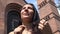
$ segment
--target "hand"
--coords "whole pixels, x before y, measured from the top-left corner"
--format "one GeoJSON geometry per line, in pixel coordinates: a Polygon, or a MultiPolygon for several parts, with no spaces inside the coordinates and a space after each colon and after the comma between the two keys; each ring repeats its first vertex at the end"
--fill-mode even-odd
{"type": "Polygon", "coordinates": [[[8,33],[10,34],[14,34],[13,30],[12,32],[8,33]]]}
{"type": "Polygon", "coordinates": [[[43,18],[38,25],[38,28],[42,30],[43,30],[44,26],[47,24],[47,20],[46,22],[43,18]]]}
{"type": "Polygon", "coordinates": [[[10,34],[15,34],[19,33],[26,28],[23,28],[26,26],[23,25],[22,25],[18,26],[18,27],[14,29],[15,30],[9,33],[10,34]]]}

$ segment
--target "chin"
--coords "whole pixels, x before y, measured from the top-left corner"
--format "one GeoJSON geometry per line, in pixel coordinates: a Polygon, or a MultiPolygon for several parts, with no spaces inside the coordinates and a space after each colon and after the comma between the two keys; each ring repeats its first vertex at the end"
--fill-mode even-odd
{"type": "Polygon", "coordinates": [[[29,18],[31,16],[22,16],[25,18],[29,18]]]}
{"type": "Polygon", "coordinates": [[[25,19],[30,19],[30,17],[28,16],[25,16],[21,18],[25,19]]]}
{"type": "Polygon", "coordinates": [[[31,16],[29,15],[24,15],[20,18],[25,19],[31,19],[31,16]]]}

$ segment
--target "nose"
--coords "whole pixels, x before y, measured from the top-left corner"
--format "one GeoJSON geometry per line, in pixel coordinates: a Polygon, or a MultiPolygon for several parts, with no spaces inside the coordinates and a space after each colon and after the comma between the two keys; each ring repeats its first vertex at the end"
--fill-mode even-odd
{"type": "Polygon", "coordinates": [[[28,12],[28,9],[25,9],[26,12],[28,12]]]}

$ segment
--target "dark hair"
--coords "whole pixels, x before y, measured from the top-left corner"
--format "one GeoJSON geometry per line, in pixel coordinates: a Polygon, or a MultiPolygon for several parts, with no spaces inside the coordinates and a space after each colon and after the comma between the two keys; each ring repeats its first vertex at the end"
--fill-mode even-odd
{"type": "MultiPolygon", "coordinates": [[[[26,3],[28,4],[32,6],[33,6],[34,14],[33,15],[32,22],[34,26],[38,24],[40,21],[40,19],[37,11],[34,5],[30,3],[26,3]]],[[[25,5],[26,5],[26,4],[25,3],[25,5]]],[[[21,17],[21,16],[20,15],[20,17],[21,17]]]]}
{"type": "Polygon", "coordinates": [[[27,3],[32,6],[33,6],[34,14],[32,20],[33,18],[32,22],[33,24],[32,28],[33,27],[35,31],[38,31],[38,25],[40,22],[39,14],[38,13],[34,5],[30,3],[27,3]],[[37,28],[37,29],[36,30],[36,28],[37,28]]]}
{"type": "Polygon", "coordinates": [[[33,6],[34,14],[33,19],[32,23],[33,21],[33,25],[34,23],[35,25],[39,23],[40,21],[39,15],[34,5],[30,3],[27,3],[32,6],[33,6]]]}

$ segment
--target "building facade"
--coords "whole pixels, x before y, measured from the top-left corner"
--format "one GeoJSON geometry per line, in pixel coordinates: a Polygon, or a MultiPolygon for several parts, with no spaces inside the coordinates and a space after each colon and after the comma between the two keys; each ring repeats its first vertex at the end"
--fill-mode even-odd
{"type": "MultiPolygon", "coordinates": [[[[0,0],[0,34],[8,34],[9,32],[12,31],[13,29],[16,28],[18,25],[17,24],[21,24],[21,23],[19,23],[21,21],[19,20],[19,12],[24,4],[26,4],[25,0],[0,0]],[[8,27],[9,25],[10,27],[8,27]],[[15,24],[13,25],[13,24],[15,24]],[[15,25],[16,25],[16,26],[15,25]],[[14,26],[15,26],[15,27],[14,26]]],[[[39,10],[39,16],[40,16],[40,19],[41,21],[44,20],[48,22],[47,25],[45,25],[45,27],[43,28],[42,32],[43,34],[60,34],[60,17],[57,10],[56,6],[55,6],[54,0],[37,0],[38,7],[39,9],[38,10],[39,10]]]]}
{"type": "Polygon", "coordinates": [[[47,24],[42,31],[43,34],[60,34],[60,24],[59,26],[60,22],[60,17],[58,13],[57,9],[55,5],[54,0],[39,0],[37,1],[39,10],[39,14],[41,21],[45,21],[44,20],[48,22],[47,24]]]}
{"type": "Polygon", "coordinates": [[[0,34],[8,34],[9,32],[12,31],[13,29],[18,26],[17,24],[21,21],[19,20],[19,12],[24,4],[26,4],[25,0],[0,0],[0,34]],[[13,24],[16,24],[13,26],[13,24]],[[17,25],[16,27],[15,25],[17,25]],[[14,22],[15,22],[15,23],[14,22]],[[16,23],[17,23],[17,24],[16,23]],[[10,26],[10,27],[9,26],[10,26]],[[14,26],[15,26],[15,27],[14,26]],[[14,28],[13,27],[14,27],[14,28]]]}

